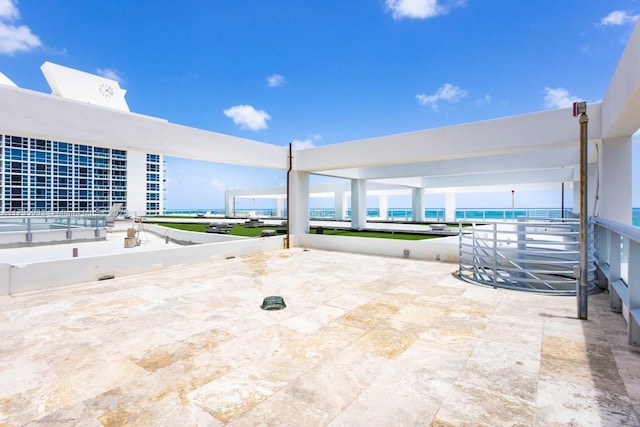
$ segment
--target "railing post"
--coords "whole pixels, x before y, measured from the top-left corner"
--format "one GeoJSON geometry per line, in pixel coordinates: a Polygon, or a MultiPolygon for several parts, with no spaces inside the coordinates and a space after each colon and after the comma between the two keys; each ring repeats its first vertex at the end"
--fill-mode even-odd
{"type": "MultiPolygon", "coordinates": [[[[517,255],[518,263],[521,269],[526,270],[527,266],[526,259],[526,253],[527,247],[526,238],[527,232],[526,217],[522,217],[517,219],[517,242],[518,240],[517,249],[518,250],[517,255]]],[[[526,273],[521,271],[518,275],[519,278],[526,278],[526,273]]]]}
{"type": "Polygon", "coordinates": [[[26,223],[27,221],[27,227],[26,240],[27,242],[31,242],[32,240],[32,231],[31,224],[32,226],[31,219],[32,218],[28,217],[26,223]]]}
{"type": "Polygon", "coordinates": [[[95,228],[94,235],[95,237],[99,237],[100,233],[99,232],[99,219],[97,215],[94,219],[95,221],[95,228]]]}
{"type": "Polygon", "coordinates": [[[497,252],[498,248],[497,243],[497,223],[494,223],[493,226],[493,279],[492,281],[494,286],[498,285],[497,284],[497,252]]]}
{"type": "Polygon", "coordinates": [[[460,220],[458,223],[458,228],[459,234],[458,232],[459,238],[459,267],[458,271],[460,275],[461,277],[463,273],[463,246],[462,237],[463,239],[462,232],[462,223],[460,220]]]}

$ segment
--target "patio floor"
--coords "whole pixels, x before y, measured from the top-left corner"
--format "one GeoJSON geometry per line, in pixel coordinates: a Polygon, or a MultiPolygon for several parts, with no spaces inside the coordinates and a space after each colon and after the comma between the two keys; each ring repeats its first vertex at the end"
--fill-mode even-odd
{"type": "Polygon", "coordinates": [[[0,425],[105,425],[354,426],[469,425],[492,426],[638,425],[640,406],[640,349],[626,345],[626,325],[621,315],[608,310],[608,293],[589,297],[589,321],[576,320],[576,298],[544,296],[476,286],[461,282],[452,275],[458,265],[310,250],[294,249],[32,293],[0,297],[0,425]],[[288,307],[280,312],[259,309],[264,296],[283,295],[288,307]]]}

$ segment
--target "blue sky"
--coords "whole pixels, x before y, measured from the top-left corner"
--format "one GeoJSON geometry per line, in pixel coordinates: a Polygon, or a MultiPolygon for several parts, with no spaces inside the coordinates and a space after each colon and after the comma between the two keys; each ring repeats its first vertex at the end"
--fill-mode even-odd
{"type": "MultiPolygon", "coordinates": [[[[126,91],[130,111],[164,118],[177,123],[283,146],[292,141],[301,146],[315,146],[564,107],[576,100],[600,101],[640,11],[639,0],[547,0],[525,1],[503,0],[218,0],[214,1],[54,0],[0,0],[0,71],[22,88],[50,92],[39,66],[47,61],[116,79],[126,91]]],[[[169,158],[166,208],[222,208],[222,188],[231,187],[279,186],[285,183],[285,173],[169,158]]],[[[496,194],[494,199],[461,194],[459,207],[480,207],[481,202],[510,208],[511,198],[496,194]]],[[[556,195],[523,195],[522,207],[559,206],[556,195]]],[[[634,206],[640,206],[640,182],[634,193],[634,206]]]]}

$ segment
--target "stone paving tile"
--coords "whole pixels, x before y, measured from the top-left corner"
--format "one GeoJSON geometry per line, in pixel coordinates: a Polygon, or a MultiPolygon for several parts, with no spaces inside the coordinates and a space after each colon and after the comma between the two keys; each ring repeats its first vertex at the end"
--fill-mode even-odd
{"type": "Polygon", "coordinates": [[[320,426],[327,425],[331,418],[328,414],[321,411],[306,403],[283,392],[276,392],[264,402],[258,404],[248,411],[226,425],[230,427],[261,427],[284,426],[320,426]]]}
{"type": "Polygon", "coordinates": [[[576,299],[544,296],[471,285],[454,278],[455,264],[294,249],[197,265],[19,295],[0,297],[0,425],[192,425],[213,426],[296,425],[305,426],[394,425],[473,426],[637,425],[640,399],[640,349],[627,344],[624,318],[609,309],[607,292],[590,296],[589,321],[576,321],[576,299]],[[285,310],[268,312],[259,309],[263,297],[283,294],[288,305],[285,310]]]}
{"type": "Polygon", "coordinates": [[[536,409],[533,403],[519,399],[511,394],[505,394],[489,389],[460,381],[456,381],[452,389],[438,411],[432,425],[441,426],[528,426],[533,424],[536,409]]]}
{"type": "Polygon", "coordinates": [[[289,384],[283,391],[292,396],[315,407],[333,417],[337,416],[341,412],[382,372],[388,360],[382,357],[366,353],[350,345],[326,361],[289,384]]]}
{"type": "Polygon", "coordinates": [[[633,408],[626,396],[607,392],[591,387],[565,381],[542,374],[538,386],[538,395],[536,405],[536,425],[541,426],[640,426],[633,408]]]}

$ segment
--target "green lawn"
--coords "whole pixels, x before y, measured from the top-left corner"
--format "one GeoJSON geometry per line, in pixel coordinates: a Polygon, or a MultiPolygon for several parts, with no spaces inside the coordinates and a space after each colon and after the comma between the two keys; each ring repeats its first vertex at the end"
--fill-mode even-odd
{"type": "Polygon", "coordinates": [[[204,232],[208,226],[208,224],[188,223],[164,223],[160,222],[154,224],[165,227],[178,229],[188,231],[200,232],[204,232]]]}
{"type": "MultiPolygon", "coordinates": [[[[400,232],[393,232],[395,233],[387,232],[361,231],[341,230],[329,230],[325,228],[323,234],[328,235],[350,236],[357,237],[363,237],[382,238],[406,240],[420,240],[436,238],[441,236],[421,234],[415,234],[400,232]]],[[[311,231],[315,234],[315,229],[311,231]]]]}
{"type": "MultiPolygon", "coordinates": [[[[247,228],[239,224],[235,224],[230,230],[228,234],[232,235],[250,237],[258,237],[261,235],[261,231],[266,229],[275,230],[276,226],[267,226],[256,228],[247,228]]],[[[188,231],[201,232],[205,232],[209,224],[185,223],[156,223],[156,225],[188,231]]]]}
{"type": "MultiPolygon", "coordinates": [[[[406,240],[420,240],[436,238],[441,236],[422,234],[414,234],[402,232],[385,232],[363,231],[340,230],[326,229],[325,227],[323,235],[333,235],[359,237],[363,237],[384,238],[406,240]]],[[[228,234],[237,236],[254,237],[259,237],[262,230],[275,230],[276,226],[267,226],[255,228],[247,228],[240,224],[235,224],[228,234]]],[[[161,226],[189,231],[200,232],[204,232],[209,224],[183,223],[161,223],[155,223],[161,226]]],[[[315,234],[316,230],[312,228],[311,233],[315,234]]]]}

